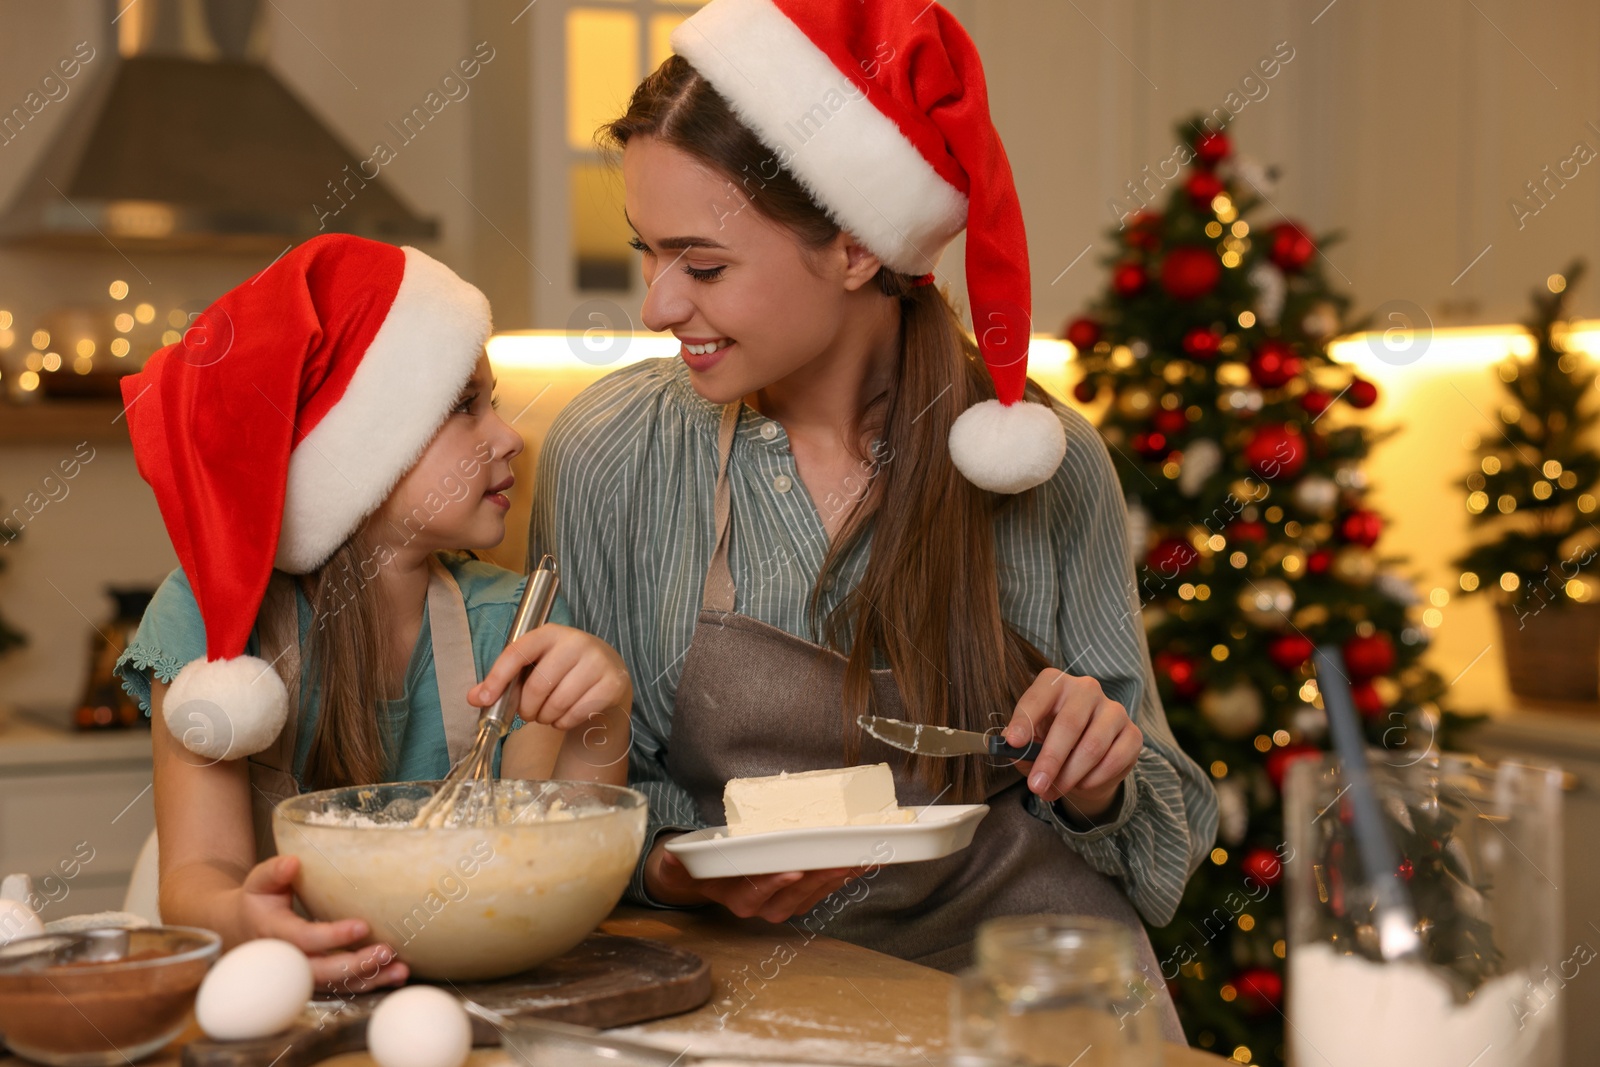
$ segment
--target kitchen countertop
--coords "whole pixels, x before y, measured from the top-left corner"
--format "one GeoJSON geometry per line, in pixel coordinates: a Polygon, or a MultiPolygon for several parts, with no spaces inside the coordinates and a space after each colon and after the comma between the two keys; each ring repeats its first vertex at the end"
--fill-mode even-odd
{"type": "Polygon", "coordinates": [[[147,728],[131,728],[97,731],[76,731],[20,713],[0,714],[0,775],[18,773],[41,773],[42,768],[60,765],[80,766],[85,763],[151,763],[151,737],[147,728]]]}
{"type": "MultiPolygon", "coordinates": [[[[715,984],[710,1002],[693,1012],[615,1031],[618,1035],[697,1054],[779,1055],[825,1061],[830,1056],[885,1058],[886,1063],[931,1064],[945,1050],[951,975],[820,935],[809,938],[791,927],[735,918],[723,911],[663,911],[625,907],[617,910],[601,927],[607,933],[653,939],[696,952],[709,962],[715,984]]],[[[1226,1061],[1197,1049],[1167,1045],[1165,1067],[1218,1067],[1226,1061]]],[[[507,1067],[515,1062],[499,1049],[481,1048],[474,1051],[467,1067],[507,1067]]],[[[143,1062],[151,1067],[176,1067],[183,1043],[199,1035],[194,1028],[162,1053],[143,1062]]],[[[366,1053],[350,1053],[324,1061],[325,1067],[376,1067],[366,1053]]],[[[23,1062],[6,1058],[0,1064],[14,1065],[23,1062]]]]}

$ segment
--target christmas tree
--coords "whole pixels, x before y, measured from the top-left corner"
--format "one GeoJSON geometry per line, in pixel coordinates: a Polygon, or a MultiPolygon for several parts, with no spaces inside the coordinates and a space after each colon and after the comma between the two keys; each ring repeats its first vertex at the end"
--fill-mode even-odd
{"type": "Polygon", "coordinates": [[[1281,1008],[1286,941],[1281,884],[1290,856],[1282,823],[1281,791],[1288,764],[1327,748],[1326,718],[1310,661],[1314,644],[1340,648],[1370,740],[1407,762],[1439,741],[1441,679],[1419,663],[1428,635],[1412,617],[1414,590],[1375,549],[1385,522],[1366,502],[1362,462],[1378,435],[1359,424],[1357,412],[1376,403],[1378,388],[1328,357],[1329,341],[1366,325],[1346,321],[1350,300],[1327,283],[1323,251],[1337,240],[1290,220],[1256,221],[1271,193],[1269,171],[1233,158],[1229,138],[1196,117],[1177,127],[1186,167],[1165,200],[1124,216],[1113,232],[1109,289],[1065,329],[1084,370],[1076,398],[1104,406],[1101,424],[1126,495],[1140,601],[1164,706],[1179,743],[1212,775],[1221,807],[1218,845],[1191,880],[1175,921],[1150,933],[1191,1042],[1244,1062],[1281,1065],[1285,1057],[1281,1008]]]}
{"type": "Polygon", "coordinates": [[[1579,573],[1594,560],[1597,534],[1593,519],[1600,472],[1600,454],[1587,442],[1600,416],[1592,399],[1597,374],[1562,343],[1569,295],[1585,268],[1578,260],[1532,295],[1533,313],[1525,325],[1534,342],[1534,352],[1525,362],[1509,357],[1498,370],[1511,402],[1500,410],[1500,434],[1485,438],[1478,451],[1479,469],[1466,478],[1467,507],[1475,527],[1494,535],[1458,560],[1464,592],[1498,589],[1520,622],[1549,606],[1590,599],[1591,591],[1579,573]]]}

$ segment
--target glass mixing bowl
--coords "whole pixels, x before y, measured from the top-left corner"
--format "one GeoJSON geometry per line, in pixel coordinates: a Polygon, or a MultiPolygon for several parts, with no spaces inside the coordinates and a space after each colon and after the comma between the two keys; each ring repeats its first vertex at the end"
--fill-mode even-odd
{"type": "Polygon", "coordinates": [[[279,852],[300,858],[294,889],[311,917],[321,920],[363,918],[372,930],[368,943],[388,943],[418,978],[482,981],[518,973],[567,952],[591,933],[618,902],[641,853],[647,813],[646,797],[628,788],[583,782],[503,780],[497,783],[502,813],[499,824],[474,827],[418,828],[408,825],[416,810],[440,787],[438,782],[409,782],[327,790],[285,799],[273,812],[273,831],[279,852]]]}
{"type": "Polygon", "coordinates": [[[212,931],[192,927],[161,926],[131,929],[95,929],[67,934],[47,933],[9,943],[0,950],[0,1030],[9,1049],[21,1057],[55,1067],[106,1067],[121,1065],[158,1051],[179,1035],[187,1025],[199,985],[220,950],[221,938],[212,931]]]}

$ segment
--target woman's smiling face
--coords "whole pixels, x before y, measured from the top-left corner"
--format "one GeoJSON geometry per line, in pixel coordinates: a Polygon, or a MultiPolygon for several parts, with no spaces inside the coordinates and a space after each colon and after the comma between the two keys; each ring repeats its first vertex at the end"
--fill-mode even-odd
{"type": "Polygon", "coordinates": [[[653,331],[670,332],[686,343],[680,349],[697,392],[716,403],[728,403],[783,380],[834,348],[848,324],[849,298],[875,275],[879,261],[842,231],[822,249],[808,250],[793,232],[764,217],[748,199],[760,196],[759,179],[750,179],[748,192],[688,154],[653,137],[642,135],[629,139],[623,153],[626,217],[635,231],[634,247],[643,253],[643,274],[649,289],[642,308],[643,323],[653,331]],[[702,355],[687,348],[704,342],[727,346],[702,355]]]}

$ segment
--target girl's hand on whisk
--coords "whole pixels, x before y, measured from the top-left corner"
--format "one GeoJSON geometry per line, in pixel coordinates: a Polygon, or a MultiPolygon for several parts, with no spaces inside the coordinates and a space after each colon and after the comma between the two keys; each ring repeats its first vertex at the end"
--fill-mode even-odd
{"type": "Polygon", "coordinates": [[[483,681],[469,691],[468,700],[477,707],[491,707],[529,664],[533,665],[522,683],[517,713],[526,721],[546,724],[562,730],[572,730],[594,721],[596,716],[607,718],[616,714],[627,715],[632,703],[632,681],[620,656],[609,644],[586,632],[561,625],[547,624],[536,628],[506,647],[483,681]]]}

